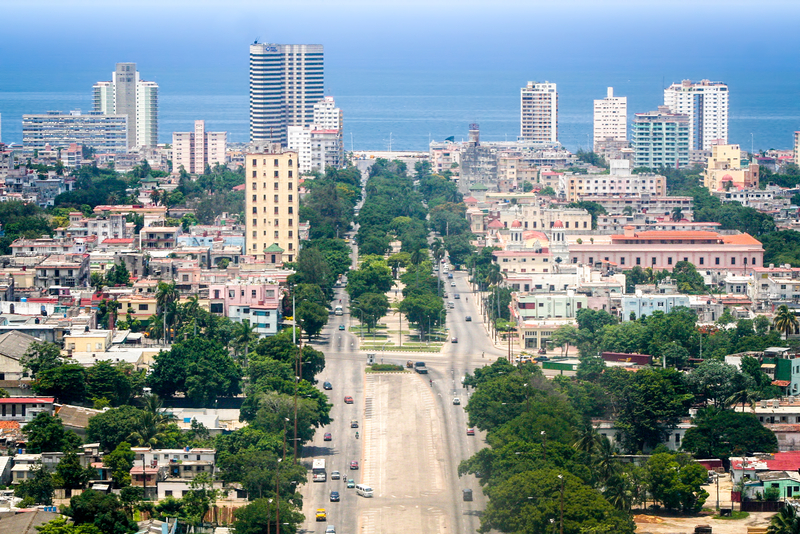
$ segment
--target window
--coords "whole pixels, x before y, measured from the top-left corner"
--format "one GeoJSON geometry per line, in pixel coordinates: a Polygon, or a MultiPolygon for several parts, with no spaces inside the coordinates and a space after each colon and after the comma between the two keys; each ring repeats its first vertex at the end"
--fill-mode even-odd
{"type": "Polygon", "coordinates": [[[255,202],[257,201],[257,195],[253,194],[252,197],[252,201],[255,202]]]}
{"type": "Polygon", "coordinates": [[[278,219],[274,219],[274,226],[279,226],[279,221],[278,219]]]}
{"type": "Polygon", "coordinates": [[[731,259],[731,265],[736,265],[736,258],[734,257],[732,258],[731,259]]]}
{"type": "Polygon", "coordinates": [[[700,257],[699,259],[699,263],[700,265],[704,265],[704,257],[700,257]]]}
{"type": "Polygon", "coordinates": [[[147,304],[139,304],[138,306],[138,310],[143,311],[147,311],[149,307],[149,305],[147,304]]]}
{"type": "Polygon", "coordinates": [[[289,194],[291,195],[288,195],[288,200],[289,202],[293,202],[293,195],[289,194]]]}
{"type": "Polygon", "coordinates": [[[251,290],[251,298],[256,298],[256,295],[257,291],[255,290],[251,290]]]}
{"type": "Polygon", "coordinates": [[[721,258],[717,257],[715,259],[715,265],[720,265],[720,259],[721,258]]]}
{"type": "Polygon", "coordinates": [[[668,265],[672,265],[673,264],[673,260],[672,257],[668,257],[667,260],[668,265]]]}
{"type": "Polygon", "coordinates": [[[257,176],[257,172],[258,171],[254,170],[252,172],[252,178],[256,178],[257,176]]]}
{"type": "Polygon", "coordinates": [[[291,206],[288,207],[288,212],[289,214],[293,214],[293,207],[291,206]]]}
{"type": "Polygon", "coordinates": [[[621,257],[620,260],[620,265],[625,265],[625,257],[621,257]]]}
{"type": "Polygon", "coordinates": [[[293,237],[293,231],[289,230],[291,231],[288,231],[288,237],[291,238],[293,237]]]}
{"type": "Polygon", "coordinates": [[[651,259],[651,263],[652,265],[656,265],[656,258],[654,257],[652,258],[651,259]]]}
{"type": "Polygon", "coordinates": [[[635,262],[637,266],[638,265],[641,265],[641,257],[637,257],[635,262]]]}
{"type": "Polygon", "coordinates": [[[288,219],[288,226],[291,227],[293,226],[293,219],[289,218],[291,219],[288,219]]]}
{"type": "Polygon", "coordinates": [[[288,190],[293,190],[293,186],[292,182],[289,182],[288,185],[288,190]]]}
{"type": "Polygon", "coordinates": [[[274,202],[277,203],[279,202],[279,195],[275,194],[277,195],[274,195],[274,202]]]}
{"type": "Polygon", "coordinates": [[[256,190],[257,189],[257,185],[256,182],[253,182],[252,185],[252,190],[256,190]]]}
{"type": "Polygon", "coordinates": [[[279,161],[278,159],[274,159],[274,165],[275,167],[279,166],[279,161]]]}
{"type": "Polygon", "coordinates": [[[279,171],[275,170],[277,171],[274,171],[274,178],[278,178],[279,176],[279,171]]]}
{"type": "Polygon", "coordinates": [[[279,238],[279,231],[274,231],[274,238],[277,239],[279,238]]]}
{"type": "Polygon", "coordinates": [[[274,182],[274,190],[279,190],[279,182],[274,182]]]}
{"type": "Polygon", "coordinates": [[[278,215],[279,213],[279,208],[280,207],[276,206],[274,208],[274,215],[278,215]]]}
{"type": "Polygon", "coordinates": [[[257,219],[254,218],[252,221],[252,224],[254,227],[257,226],[257,219]]]}
{"type": "Polygon", "coordinates": [[[257,208],[258,207],[254,206],[252,208],[252,213],[255,214],[257,213],[257,208]]]}
{"type": "Polygon", "coordinates": [[[288,177],[291,178],[293,177],[293,171],[289,170],[288,173],[288,177]]]}
{"type": "Polygon", "coordinates": [[[257,237],[257,231],[254,230],[252,233],[253,234],[252,237],[255,238],[257,237]]]}

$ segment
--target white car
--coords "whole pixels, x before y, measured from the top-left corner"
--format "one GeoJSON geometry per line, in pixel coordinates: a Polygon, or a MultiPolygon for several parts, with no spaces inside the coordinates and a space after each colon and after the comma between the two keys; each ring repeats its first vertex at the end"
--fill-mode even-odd
{"type": "Polygon", "coordinates": [[[325,534],[335,534],[336,532],[335,527],[332,525],[328,525],[326,528],[325,534]]]}
{"type": "Polygon", "coordinates": [[[451,282],[450,287],[455,287],[456,285],[456,283],[455,282],[451,282]]]}

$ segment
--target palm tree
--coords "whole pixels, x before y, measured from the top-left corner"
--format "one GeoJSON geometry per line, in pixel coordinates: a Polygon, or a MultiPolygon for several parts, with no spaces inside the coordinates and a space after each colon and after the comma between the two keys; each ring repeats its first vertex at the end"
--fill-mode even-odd
{"type": "Polygon", "coordinates": [[[680,207],[674,207],[672,211],[672,215],[671,217],[674,222],[678,222],[682,220],[683,218],[682,208],[680,207]]]}
{"type": "Polygon", "coordinates": [[[159,414],[147,411],[143,411],[136,417],[136,428],[138,429],[131,433],[128,439],[136,446],[143,446],[156,447],[164,441],[166,428],[166,422],[162,420],[159,414]]]}
{"type": "Polygon", "coordinates": [[[156,295],[158,309],[162,316],[163,327],[163,336],[165,344],[168,337],[168,328],[171,321],[168,321],[168,314],[175,315],[174,303],[179,299],[179,294],[175,282],[168,284],[162,281],[158,283],[156,295]]]}
{"type": "Polygon", "coordinates": [[[798,320],[794,313],[785,305],[780,305],[773,321],[773,323],[776,329],[784,333],[786,339],[788,339],[788,335],[798,329],[798,320]]]}
{"type": "Polygon", "coordinates": [[[411,263],[415,265],[419,265],[428,257],[426,249],[417,249],[411,254],[410,259],[411,263]]]}
{"type": "Polygon", "coordinates": [[[615,454],[614,448],[609,439],[601,436],[596,456],[593,462],[597,473],[597,482],[601,485],[607,485],[608,481],[618,474],[619,468],[619,464],[615,454]]]}
{"type": "Polygon", "coordinates": [[[623,473],[614,475],[607,481],[606,488],[603,494],[610,503],[618,509],[624,511],[629,511],[631,507],[633,499],[633,493],[630,482],[627,476],[623,473]]]}
{"type": "Polygon", "coordinates": [[[622,213],[628,216],[632,216],[633,214],[633,207],[631,206],[625,206],[622,211],[624,212],[622,213]]]}
{"type": "Polygon", "coordinates": [[[795,508],[791,505],[786,505],[781,509],[779,513],[773,516],[767,530],[768,534],[800,534],[800,519],[795,508]]]}
{"type": "Polygon", "coordinates": [[[578,437],[573,446],[577,450],[584,453],[588,458],[592,458],[601,445],[601,437],[594,427],[590,424],[586,424],[580,429],[578,437]]]}
{"type": "Polygon", "coordinates": [[[733,393],[726,401],[726,406],[734,406],[740,402],[742,405],[742,409],[744,412],[745,404],[749,404],[753,412],[755,409],[755,402],[761,399],[759,392],[748,388],[745,388],[733,393]]]}
{"type": "Polygon", "coordinates": [[[241,323],[237,323],[234,327],[234,345],[236,356],[241,349],[245,358],[249,352],[251,345],[258,337],[258,335],[248,319],[244,319],[241,323]]]}

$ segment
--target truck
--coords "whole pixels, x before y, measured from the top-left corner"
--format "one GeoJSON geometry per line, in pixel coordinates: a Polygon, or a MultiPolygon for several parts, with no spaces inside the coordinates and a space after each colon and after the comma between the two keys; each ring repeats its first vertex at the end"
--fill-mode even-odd
{"type": "Polygon", "coordinates": [[[326,463],[325,459],[314,459],[312,465],[312,478],[313,482],[324,482],[327,480],[326,469],[326,463]]]}
{"type": "Polygon", "coordinates": [[[422,374],[428,374],[428,370],[424,362],[419,361],[414,364],[414,369],[417,373],[422,374]]]}

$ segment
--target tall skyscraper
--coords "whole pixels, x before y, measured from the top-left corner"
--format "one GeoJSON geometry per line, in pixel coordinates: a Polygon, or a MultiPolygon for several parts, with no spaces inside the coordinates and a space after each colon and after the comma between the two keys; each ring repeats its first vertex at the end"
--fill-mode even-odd
{"type": "Polygon", "coordinates": [[[292,151],[280,152],[269,152],[246,154],[246,193],[245,197],[246,239],[246,253],[268,263],[293,262],[298,252],[299,242],[298,230],[299,224],[299,197],[297,189],[298,169],[297,153],[292,151]]]}
{"type": "Polygon", "coordinates": [[[144,146],[155,146],[158,142],[158,85],[154,82],[141,81],[135,63],[118,63],[115,70],[112,74],[112,81],[104,81],[96,83],[93,87],[93,111],[111,115],[126,115],[128,119],[128,148],[134,148],[144,146]]]}
{"type": "Polygon", "coordinates": [[[226,159],[227,132],[205,132],[205,124],[203,120],[196,120],[194,131],[190,132],[173,132],[173,168],[177,170],[182,166],[187,173],[200,174],[204,172],[206,165],[212,166],[218,163],[224,164],[226,159]]]}
{"type": "Polygon", "coordinates": [[[687,115],[671,113],[667,106],[659,106],[657,111],[635,114],[632,132],[632,147],[634,151],[634,166],[639,167],[647,167],[653,169],[664,167],[677,168],[689,166],[689,126],[690,120],[687,115]]]}
{"type": "Polygon", "coordinates": [[[594,128],[593,132],[594,146],[596,152],[601,144],[611,142],[625,142],[627,139],[627,97],[615,97],[613,94],[613,87],[607,88],[607,97],[602,99],[594,100],[594,128]]]}
{"type": "Polygon", "coordinates": [[[250,46],[250,142],[266,142],[279,143],[283,146],[287,145],[288,126],[307,126],[313,122],[313,106],[324,97],[324,58],[322,45],[286,45],[255,43],[250,46]]]}
{"type": "Polygon", "coordinates": [[[729,105],[728,86],[721,82],[713,82],[706,80],[694,83],[689,80],[684,80],[680,83],[674,83],[664,91],[664,105],[668,107],[671,112],[688,115],[690,122],[690,150],[710,150],[711,146],[727,144],[728,132],[728,111],[729,105]]]}
{"type": "Polygon", "coordinates": [[[558,143],[558,97],[556,84],[547,82],[539,83],[529,81],[526,87],[521,88],[521,128],[520,139],[543,143],[558,143]]]}

